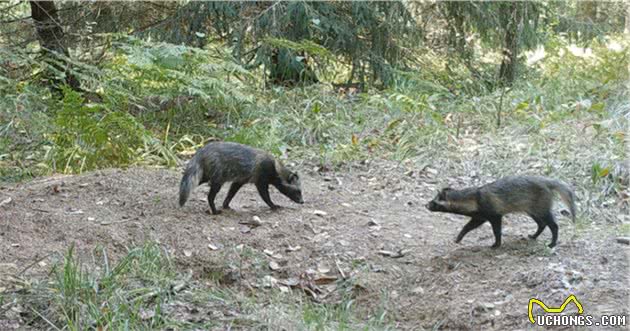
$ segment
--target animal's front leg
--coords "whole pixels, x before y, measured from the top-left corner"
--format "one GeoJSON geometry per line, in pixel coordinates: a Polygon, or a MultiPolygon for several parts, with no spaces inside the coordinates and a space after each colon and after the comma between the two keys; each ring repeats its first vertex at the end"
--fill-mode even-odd
{"type": "Polygon", "coordinates": [[[467,233],[483,224],[486,220],[481,218],[477,218],[473,217],[462,229],[457,237],[456,241],[455,242],[457,243],[462,242],[461,241],[467,233]]]}
{"type": "Polygon", "coordinates": [[[269,194],[269,184],[267,183],[257,183],[256,186],[260,195],[263,200],[270,208],[274,210],[279,208],[279,206],[275,205],[271,200],[269,194]]]}
{"type": "Polygon", "coordinates": [[[490,220],[495,238],[495,243],[490,247],[492,248],[496,248],[500,247],[501,243],[502,222],[502,217],[497,217],[490,219],[490,220]]]}

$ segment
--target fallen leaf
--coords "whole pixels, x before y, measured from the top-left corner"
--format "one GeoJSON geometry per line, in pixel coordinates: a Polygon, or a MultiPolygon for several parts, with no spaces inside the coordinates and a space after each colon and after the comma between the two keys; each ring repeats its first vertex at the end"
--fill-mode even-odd
{"type": "Polygon", "coordinates": [[[262,225],[262,223],[261,219],[257,216],[253,216],[251,220],[243,220],[238,223],[241,224],[248,225],[253,227],[257,227],[262,225]]]}
{"type": "Polygon", "coordinates": [[[494,309],[495,307],[496,306],[492,303],[482,303],[481,306],[482,307],[486,309],[494,309]]]}
{"type": "Polygon", "coordinates": [[[208,248],[212,250],[217,250],[220,249],[216,246],[212,244],[208,244],[208,248]]]}
{"type": "Polygon", "coordinates": [[[269,275],[266,275],[262,280],[262,286],[268,288],[269,288],[277,284],[277,280],[273,277],[269,275]]]}
{"type": "Polygon", "coordinates": [[[328,214],[324,211],[318,210],[314,210],[313,213],[315,215],[322,217],[326,216],[328,214]]]}
{"type": "Polygon", "coordinates": [[[316,235],[312,238],[312,241],[316,242],[316,243],[321,241],[329,237],[329,236],[327,232],[323,232],[316,235]]]}
{"type": "Polygon", "coordinates": [[[419,287],[414,288],[411,292],[411,293],[416,294],[422,294],[424,293],[424,289],[423,288],[419,286],[419,287]]]}
{"type": "Polygon", "coordinates": [[[370,226],[376,226],[380,225],[374,220],[371,220],[369,221],[368,221],[367,225],[370,226]]]}
{"type": "Polygon", "coordinates": [[[272,271],[276,271],[282,268],[280,266],[277,262],[273,261],[270,261],[272,262],[269,262],[269,267],[272,271]]]}
{"type": "Polygon", "coordinates": [[[336,276],[328,275],[322,275],[317,277],[312,281],[317,285],[330,284],[338,279],[336,276]]]}
{"type": "Polygon", "coordinates": [[[262,252],[269,256],[271,256],[275,253],[271,250],[266,249],[262,252]]]}
{"type": "Polygon", "coordinates": [[[317,271],[322,274],[326,274],[330,272],[331,270],[331,268],[325,263],[320,263],[317,268],[317,271]]]}
{"type": "Polygon", "coordinates": [[[390,257],[393,258],[399,258],[404,256],[409,252],[406,250],[401,249],[396,252],[394,252],[386,250],[379,250],[378,253],[384,256],[390,257]]]}
{"type": "Polygon", "coordinates": [[[184,250],[184,254],[187,258],[188,257],[192,256],[192,251],[188,250],[184,250]]]}
{"type": "Polygon", "coordinates": [[[301,249],[301,246],[297,245],[299,246],[292,246],[290,244],[286,250],[288,252],[292,252],[297,251],[301,249]]]}
{"type": "Polygon", "coordinates": [[[6,199],[4,199],[4,200],[0,202],[0,207],[4,205],[9,204],[12,200],[12,198],[10,197],[6,199]]]}
{"type": "Polygon", "coordinates": [[[289,287],[296,287],[300,283],[298,279],[296,278],[289,278],[287,279],[279,280],[278,283],[289,287]]]}
{"type": "Polygon", "coordinates": [[[381,255],[390,257],[396,254],[395,252],[384,250],[380,250],[377,252],[381,255]]]}

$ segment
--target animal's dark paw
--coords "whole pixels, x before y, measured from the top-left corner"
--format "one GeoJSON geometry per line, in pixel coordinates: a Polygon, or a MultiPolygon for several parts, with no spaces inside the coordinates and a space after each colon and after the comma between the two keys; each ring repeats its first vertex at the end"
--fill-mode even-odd
{"type": "Polygon", "coordinates": [[[281,209],[281,206],[275,205],[274,205],[269,208],[272,210],[277,210],[281,209]]]}
{"type": "Polygon", "coordinates": [[[554,248],[556,245],[556,243],[551,243],[547,246],[550,248],[554,248]]]}
{"type": "Polygon", "coordinates": [[[209,214],[213,215],[217,215],[221,214],[221,211],[219,210],[214,211],[210,210],[205,211],[209,214]]]}
{"type": "Polygon", "coordinates": [[[528,238],[532,240],[535,240],[537,237],[533,235],[529,234],[531,235],[528,235],[528,238]]]}
{"type": "Polygon", "coordinates": [[[494,249],[495,249],[499,248],[501,244],[500,243],[496,243],[494,244],[489,248],[494,249]]]}
{"type": "Polygon", "coordinates": [[[224,205],[223,207],[222,205],[223,210],[231,210],[233,209],[229,206],[224,205]]]}

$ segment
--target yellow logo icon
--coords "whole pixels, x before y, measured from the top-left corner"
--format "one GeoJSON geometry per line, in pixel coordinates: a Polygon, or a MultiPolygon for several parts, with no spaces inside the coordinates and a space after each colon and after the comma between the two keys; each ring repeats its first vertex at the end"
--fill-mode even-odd
{"type": "Polygon", "coordinates": [[[578,314],[583,314],[583,309],[582,305],[575,296],[576,295],[570,294],[560,307],[556,308],[551,307],[547,307],[543,302],[539,300],[534,298],[530,299],[528,306],[528,313],[529,319],[532,324],[535,324],[535,320],[532,312],[534,303],[538,304],[546,313],[562,313],[570,302],[573,302],[576,306],[578,310],[578,314]]]}

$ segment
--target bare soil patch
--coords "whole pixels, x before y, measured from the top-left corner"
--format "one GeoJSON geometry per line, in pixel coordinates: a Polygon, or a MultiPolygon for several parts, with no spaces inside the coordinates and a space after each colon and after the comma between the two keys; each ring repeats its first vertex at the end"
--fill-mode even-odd
{"type": "MultiPolygon", "coordinates": [[[[0,208],[0,260],[5,274],[12,273],[25,277],[42,277],[73,243],[86,264],[94,264],[96,248],[102,247],[112,262],[126,254],[130,248],[148,241],[157,241],[166,249],[181,272],[191,271],[195,280],[206,280],[217,275],[222,286],[244,291],[270,291],[262,284],[271,279],[279,281],[326,275],[333,281],[321,281],[320,292],[314,292],[316,302],[336,301],[335,280],[352,279],[357,305],[367,307],[383,304],[394,327],[402,329],[512,330],[530,328],[526,306],[532,296],[554,306],[560,305],[569,294],[576,294],[588,315],[628,314],[630,292],[628,278],[628,246],[616,243],[614,234],[597,221],[579,230],[557,211],[560,230],[559,245],[553,250],[546,249],[551,236],[547,229],[535,242],[526,238],[537,229],[534,221],[524,216],[508,216],[504,221],[502,248],[489,249],[494,239],[488,224],[472,232],[459,245],[452,242],[467,219],[461,217],[429,213],[423,206],[436,193],[436,173],[407,168],[396,163],[380,162],[353,166],[351,172],[321,172],[307,168],[301,170],[305,203],[301,206],[293,203],[272,188],[272,200],[284,208],[271,212],[251,185],[244,187],[231,203],[233,209],[216,216],[207,214],[206,185],[197,188],[184,208],[177,207],[177,195],[181,173],[177,171],[141,168],[104,170],[77,176],[56,176],[0,189],[0,200],[12,199],[0,208]],[[245,246],[260,257],[261,265],[238,265],[232,252],[245,246]],[[259,226],[242,225],[255,218],[263,223],[259,226]]],[[[218,206],[228,190],[225,186],[217,199],[218,206]]],[[[557,202],[556,211],[564,207],[557,202]]]]}

